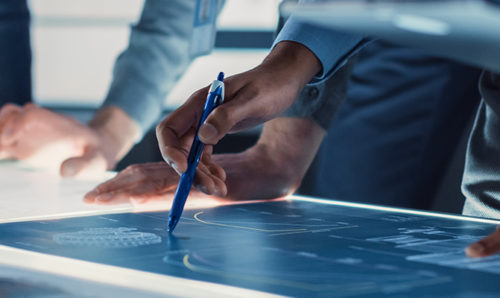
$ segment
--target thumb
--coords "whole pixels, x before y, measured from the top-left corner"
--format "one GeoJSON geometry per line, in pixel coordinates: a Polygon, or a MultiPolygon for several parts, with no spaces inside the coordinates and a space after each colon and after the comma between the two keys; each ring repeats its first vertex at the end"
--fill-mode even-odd
{"type": "Polygon", "coordinates": [[[231,101],[221,105],[212,111],[200,128],[198,132],[198,137],[204,144],[213,145],[217,144],[226,134],[232,131],[235,125],[246,121],[249,117],[243,106],[238,106],[236,102],[231,101]]]}
{"type": "Polygon", "coordinates": [[[201,141],[206,144],[214,145],[228,133],[250,128],[266,121],[272,118],[279,112],[282,105],[280,101],[273,101],[267,96],[263,96],[256,87],[241,87],[233,96],[229,96],[229,90],[226,90],[227,97],[224,103],[213,110],[199,129],[198,136],[201,141]],[[265,102],[270,102],[271,104],[264,105],[265,102]]]}
{"type": "Polygon", "coordinates": [[[105,158],[101,155],[94,151],[88,151],[82,156],[69,158],[64,161],[61,165],[60,169],[60,173],[62,177],[72,177],[84,172],[87,173],[96,173],[104,172],[107,168],[107,164],[105,158]]]}
{"type": "Polygon", "coordinates": [[[210,114],[202,125],[199,129],[198,134],[199,139],[205,144],[215,145],[219,140],[223,138],[226,133],[231,129],[232,125],[228,120],[226,109],[219,107],[210,114]]]}

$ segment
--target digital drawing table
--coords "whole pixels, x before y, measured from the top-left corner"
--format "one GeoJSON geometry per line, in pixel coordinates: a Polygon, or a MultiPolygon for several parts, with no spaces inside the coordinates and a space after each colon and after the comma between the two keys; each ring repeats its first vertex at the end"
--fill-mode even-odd
{"type": "Polygon", "coordinates": [[[408,46],[421,48],[433,54],[456,59],[460,61],[500,73],[500,1],[490,0],[346,0],[332,0],[319,3],[311,3],[297,4],[286,2],[280,7],[281,14],[287,16],[292,14],[296,17],[309,22],[345,31],[349,31],[366,36],[371,36],[408,46]]]}
{"type": "Polygon", "coordinates": [[[492,232],[498,221],[444,215],[330,201],[324,201],[293,196],[286,200],[186,210],[173,236],[166,232],[168,212],[114,214],[52,220],[6,223],[0,225],[0,245],[33,252],[87,261],[164,275],[231,286],[285,296],[322,297],[496,297],[500,291],[500,255],[479,259],[468,259],[463,251],[467,245],[492,232]]]}

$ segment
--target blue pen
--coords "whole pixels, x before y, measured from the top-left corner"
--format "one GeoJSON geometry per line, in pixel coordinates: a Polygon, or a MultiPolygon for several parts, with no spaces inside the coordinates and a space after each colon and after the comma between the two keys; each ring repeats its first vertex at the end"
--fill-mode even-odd
{"type": "Polygon", "coordinates": [[[168,232],[173,232],[180,218],[187,198],[191,188],[196,170],[204,145],[198,138],[198,131],[200,126],[201,126],[213,109],[222,103],[224,99],[224,73],[220,72],[217,79],[212,84],[207,97],[202,116],[199,123],[187,160],[188,164],[187,170],[182,175],[174,197],[172,208],[169,214],[168,227],[168,232]]]}

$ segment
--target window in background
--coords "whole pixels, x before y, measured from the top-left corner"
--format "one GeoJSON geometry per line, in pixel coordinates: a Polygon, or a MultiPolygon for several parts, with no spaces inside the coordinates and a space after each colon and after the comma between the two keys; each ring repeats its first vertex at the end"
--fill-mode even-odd
{"type": "MultiPolygon", "coordinates": [[[[138,19],[142,8],[143,0],[30,0],[33,18],[33,30],[32,43],[34,58],[34,91],[36,100],[39,104],[53,106],[97,107],[103,100],[110,82],[113,63],[116,57],[127,45],[130,25],[138,19]]],[[[277,22],[279,0],[227,0],[226,5],[218,21],[219,32],[217,39],[218,48],[210,55],[198,58],[191,66],[186,74],[169,96],[166,107],[172,108],[182,103],[191,92],[210,83],[218,71],[223,70],[229,75],[248,69],[258,64],[265,55],[277,22]]]]}

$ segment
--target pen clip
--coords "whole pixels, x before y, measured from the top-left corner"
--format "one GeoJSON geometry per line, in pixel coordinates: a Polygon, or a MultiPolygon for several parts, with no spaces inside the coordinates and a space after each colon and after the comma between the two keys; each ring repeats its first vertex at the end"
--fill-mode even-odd
{"type": "Polygon", "coordinates": [[[224,101],[225,92],[225,87],[224,82],[223,82],[219,80],[214,80],[209,91],[209,93],[216,92],[219,87],[220,87],[220,94],[217,96],[215,104],[215,107],[223,103],[224,101]]]}

